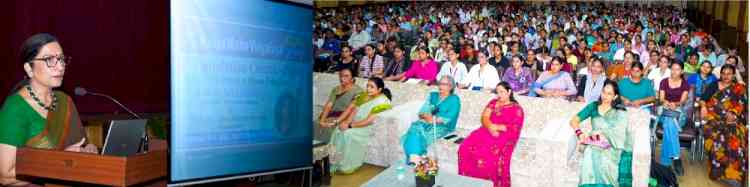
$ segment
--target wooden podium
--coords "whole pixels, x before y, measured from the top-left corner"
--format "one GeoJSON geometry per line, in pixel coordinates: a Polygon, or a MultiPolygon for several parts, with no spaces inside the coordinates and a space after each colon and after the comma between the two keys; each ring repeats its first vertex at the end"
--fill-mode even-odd
{"type": "Polygon", "coordinates": [[[16,169],[17,175],[85,183],[114,186],[129,186],[152,181],[166,177],[167,173],[167,156],[166,141],[162,140],[152,140],[150,143],[150,148],[149,152],[126,157],[111,156],[94,154],[37,149],[23,148],[18,150],[17,154],[16,169]]]}

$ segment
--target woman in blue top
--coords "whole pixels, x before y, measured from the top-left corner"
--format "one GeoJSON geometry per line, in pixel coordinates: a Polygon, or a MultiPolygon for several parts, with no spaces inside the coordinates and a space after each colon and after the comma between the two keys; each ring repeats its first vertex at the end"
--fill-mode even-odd
{"type": "Polygon", "coordinates": [[[687,81],[690,87],[694,94],[693,93],[694,98],[700,98],[703,94],[708,86],[709,85],[718,80],[712,73],[713,66],[710,61],[704,61],[701,65],[699,72],[688,77],[687,81]]]}
{"type": "Polygon", "coordinates": [[[439,90],[436,92],[430,92],[425,103],[424,103],[419,112],[419,120],[412,123],[406,134],[401,137],[401,141],[406,157],[407,163],[415,161],[420,156],[426,154],[428,146],[432,144],[437,138],[440,138],[454,131],[461,107],[460,99],[454,92],[456,87],[455,82],[451,76],[443,76],[439,82],[439,90]]]}

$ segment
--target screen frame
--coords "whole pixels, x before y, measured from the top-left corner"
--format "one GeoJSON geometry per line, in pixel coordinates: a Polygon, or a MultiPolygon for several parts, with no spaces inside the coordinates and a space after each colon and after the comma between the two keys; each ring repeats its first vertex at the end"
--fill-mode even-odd
{"type": "MultiPolygon", "coordinates": [[[[193,185],[224,181],[268,175],[281,173],[285,173],[305,170],[312,172],[313,167],[311,160],[307,166],[291,167],[243,173],[196,178],[184,180],[174,180],[171,175],[172,171],[172,161],[171,157],[172,151],[168,149],[167,167],[168,171],[167,180],[167,186],[170,187],[193,185]]],[[[172,16],[171,5],[175,0],[170,0],[170,7],[167,14],[170,15],[168,32],[169,34],[168,40],[169,46],[170,72],[169,76],[170,88],[170,98],[172,94],[171,84],[172,82],[172,70],[174,57],[172,54],[172,16]]],[[[307,4],[306,0],[266,0],[272,2],[304,8],[309,10],[313,13],[313,17],[310,18],[314,20],[314,7],[311,0],[307,4]]],[[[171,127],[168,134],[167,132],[167,146],[171,147],[172,134],[172,129],[171,127]]],[[[174,113],[170,111],[170,117],[174,119],[174,113]]],[[[313,176],[309,176],[310,180],[313,176]]]]}

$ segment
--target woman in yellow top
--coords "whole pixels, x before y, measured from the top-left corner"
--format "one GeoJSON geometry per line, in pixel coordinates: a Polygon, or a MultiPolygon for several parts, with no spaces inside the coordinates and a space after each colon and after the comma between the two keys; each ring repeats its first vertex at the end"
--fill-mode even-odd
{"type": "Polygon", "coordinates": [[[0,110],[0,186],[26,186],[33,185],[28,182],[17,180],[15,170],[17,149],[24,147],[82,152],[97,153],[96,145],[86,143],[85,134],[75,106],[69,96],[60,91],[53,91],[52,89],[61,86],[66,66],[71,58],[64,56],[62,48],[55,37],[49,34],[41,33],[32,36],[23,43],[20,56],[27,78],[17,85],[6,99],[0,110]]]}

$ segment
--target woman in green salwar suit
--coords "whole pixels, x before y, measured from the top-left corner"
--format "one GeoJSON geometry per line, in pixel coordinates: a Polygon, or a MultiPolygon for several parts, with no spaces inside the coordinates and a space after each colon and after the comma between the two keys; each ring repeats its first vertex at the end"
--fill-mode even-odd
{"type": "Polygon", "coordinates": [[[390,99],[391,98],[390,91],[386,88],[382,79],[373,76],[367,83],[366,91],[356,96],[354,100],[338,118],[332,122],[324,123],[321,126],[328,127],[336,127],[333,133],[330,141],[334,151],[331,158],[331,172],[337,172],[349,174],[357,170],[364,162],[367,146],[370,140],[371,134],[372,124],[378,113],[385,111],[391,108],[390,99]]]}
{"type": "Polygon", "coordinates": [[[599,101],[590,103],[577,114],[571,121],[570,125],[574,130],[580,144],[584,146],[583,158],[581,162],[579,178],[579,186],[584,187],[607,186],[605,187],[632,186],[632,175],[631,171],[632,151],[632,139],[628,130],[627,116],[620,99],[618,87],[615,82],[607,80],[604,85],[602,93],[599,101]],[[588,133],[584,133],[580,128],[580,122],[590,118],[591,120],[592,130],[588,133]]]}

